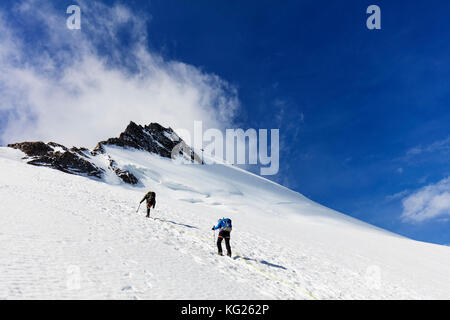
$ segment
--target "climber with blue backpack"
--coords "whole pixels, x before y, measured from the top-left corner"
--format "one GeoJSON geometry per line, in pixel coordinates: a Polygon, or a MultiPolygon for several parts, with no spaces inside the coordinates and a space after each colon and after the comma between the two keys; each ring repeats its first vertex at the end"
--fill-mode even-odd
{"type": "Polygon", "coordinates": [[[222,250],[222,242],[225,238],[225,242],[227,251],[227,256],[231,257],[230,235],[230,234],[232,230],[232,223],[231,219],[227,218],[223,218],[218,220],[218,222],[217,226],[213,226],[211,230],[215,230],[220,229],[217,242],[218,252],[218,254],[222,256],[223,255],[222,250]]]}

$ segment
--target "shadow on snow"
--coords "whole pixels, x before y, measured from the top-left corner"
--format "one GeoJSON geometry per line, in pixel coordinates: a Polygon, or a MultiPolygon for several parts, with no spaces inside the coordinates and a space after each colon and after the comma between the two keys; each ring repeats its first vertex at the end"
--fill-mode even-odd
{"type": "Polygon", "coordinates": [[[248,261],[252,261],[266,265],[270,267],[278,268],[280,269],[287,270],[287,268],[283,266],[271,263],[264,260],[259,260],[246,257],[238,256],[237,256],[233,259],[236,260],[240,258],[241,258],[248,261]]]}
{"type": "Polygon", "coordinates": [[[197,227],[185,224],[179,223],[169,220],[167,220],[160,218],[155,217],[154,220],[158,220],[164,222],[170,223],[172,224],[181,226],[193,229],[198,229],[197,227]]]}

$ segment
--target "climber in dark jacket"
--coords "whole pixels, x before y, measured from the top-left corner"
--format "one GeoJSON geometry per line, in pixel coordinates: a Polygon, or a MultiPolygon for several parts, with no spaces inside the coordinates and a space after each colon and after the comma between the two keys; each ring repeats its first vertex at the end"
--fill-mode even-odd
{"type": "Polygon", "coordinates": [[[148,192],[141,201],[140,203],[141,203],[146,200],[147,202],[147,213],[146,217],[149,218],[150,216],[150,209],[151,207],[155,208],[156,202],[156,196],[155,192],[149,191],[148,192]]]}
{"type": "Polygon", "coordinates": [[[223,219],[219,219],[217,226],[213,226],[212,230],[215,230],[220,229],[217,242],[218,252],[219,255],[223,255],[222,250],[222,246],[221,244],[223,239],[225,239],[225,241],[227,252],[227,256],[231,257],[232,251],[231,253],[230,239],[230,235],[232,228],[232,223],[231,219],[227,218],[221,218],[223,219]]]}

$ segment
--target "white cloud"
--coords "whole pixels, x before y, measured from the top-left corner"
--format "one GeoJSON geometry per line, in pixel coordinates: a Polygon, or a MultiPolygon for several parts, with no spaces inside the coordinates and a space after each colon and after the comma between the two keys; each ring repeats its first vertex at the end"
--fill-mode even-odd
{"type": "Polygon", "coordinates": [[[65,11],[57,12],[51,6],[29,0],[18,4],[11,14],[17,19],[26,23],[27,29],[34,28],[41,37],[30,44],[23,39],[20,27],[1,18],[7,14],[0,12],[0,31],[2,35],[0,39],[0,111],[6,111],[9,115],[6,127],[2,129],[1,139],[6,143],[28,140],[56,141],[69,145],[81,145],[91,147],[100,140],[118,135],[131,120],[144,125],[154,121],[173,128],[192,129],[194,120],[202,120],[205,129],[212,127],[221,129],[231,125],[235,113],[239,106],[236,89],[217,76],[205,73],[193,66],[176,61],[166,61],[159,55],[148,50],[146,27],[148,17],[139,15],[122,5],[107,6],[95,1],[81,2],[82,17],[81,30],[67,30],[65,20],[68,16],[65,11]],[[126,47],[118,45],[122,37],[128,38],[126,47]]]}
{"type": "Polygon", "coordinates": [[[405,196],[409,194],[409,190],[403,190],[403,191],[390,195],[386,196],[385,200],[388,202],[404,198],[405,196]]]}
{"type": "Polygon", "coordinates": [[[402,218],[406,221],[421,222],[427,220],[438,218],[445,218],[446,216],[450,216],[450,177],[448,177],[435,184],[424,187],[404,198],[402,202],[403,208],[402,218]]]}
{"type": "Polygon", "coordinates": [[[450,137],[447,137],[447,138],[440,140],[434,142],[426,146],[417,146],[412,148],[407,151],[406,155],[409,156],[417,156],[426,153],[442,152],[446,152],[450,151],[450,137]]]}

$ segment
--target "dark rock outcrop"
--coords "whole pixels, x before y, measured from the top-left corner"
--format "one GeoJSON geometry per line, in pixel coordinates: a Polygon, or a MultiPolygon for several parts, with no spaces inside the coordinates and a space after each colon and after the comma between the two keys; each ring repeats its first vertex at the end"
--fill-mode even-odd
{"type": "Polygon", "coordinates": [[[113,171],[114,171],[117,176],[124,182],[130,184],[135,185],[139,183],[139,181],[133,174],[126,170],[119,168],[114,160],[109,157],[109,162],[110,164],[109,168],[113,171]]]}
{"type": "Polygon", "coordinates": [[[26,155],[31,156],[44,156],[53,151],[53,149],[49,146],[43,142],[25,142],[21,143],[9,144],[8,147],[9,147],[23,151],[26,155]]]}
{"type": "Polygon", "coordinates": [[[130,122],[125,131],[120,134],[119,138],[111,138],[98,144],[94,150],[94,152],[104,153],[104,146],[111,145],[128,148],[134,148],[139,150],[143,150],[168,158],[172,158],[172,154],[178,154],[197,163],[202,163],[201,158],[170,128],[165,128],[156,122],[143,127],[132,122],[130,122]]]}
{"type": "Polygon", "coordinates": [[[99,168],[89,161],[89,157],[82,153],[80,149],[73,149],[74,151],[69,150],[64,146],[51,142],[47,144],[40,142],[22,142],[24,143],[9,144],[8,147],[18,149],[24,152],[28,157],[28,164],[39,166],[47,166],[68,173],[81,175],[85,175],[98,178],[102,178],[104,170],[99,168]]]}

